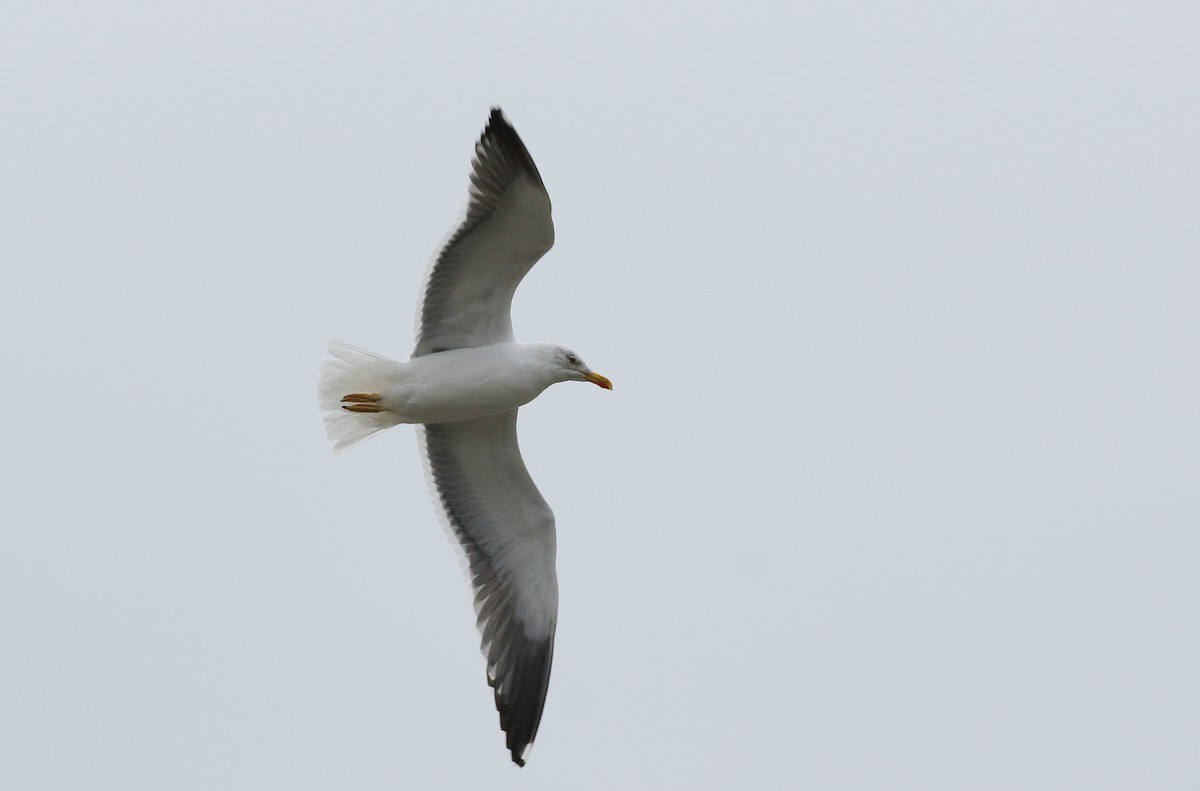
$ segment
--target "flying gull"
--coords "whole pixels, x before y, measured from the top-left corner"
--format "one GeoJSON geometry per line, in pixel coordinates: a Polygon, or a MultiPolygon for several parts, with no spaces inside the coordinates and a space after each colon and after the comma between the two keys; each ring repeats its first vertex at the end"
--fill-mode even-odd
{"type": "Polygon", "coordinates": [[[557,617],[555,516],[533,482],[520,455],[516,433],[517,411],[555,382],[584,381],[612,390],[611,381],[591,370],[573,350],[549,343],[522,343],[515,340],[510,317],[511,300],[521,279],[554,243],[550,200],[537,168],[520,138],[499,109],[495,107],[475,148],[466,216],[429,268],[418,307],[415,348],[409,361],[399,362],[344,343],[332,342],[320,372],[319,399],[329,440],[339,452],[399,423],[415,424],[427,477],[440,516],[465,556],[488,675],[512,760],[521,767],[536,735],[547,694],[557,617]]]}

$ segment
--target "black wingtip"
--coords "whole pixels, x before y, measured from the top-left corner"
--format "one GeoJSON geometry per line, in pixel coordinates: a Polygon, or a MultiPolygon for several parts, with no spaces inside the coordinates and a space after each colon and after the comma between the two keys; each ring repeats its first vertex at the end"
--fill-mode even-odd
{"type": "Polygon", "coordinates": [[[515,133],[511,123],[507,118],[502,109],[498,106],[493,106],[490,111],[488,121],[485,127],[484,134],[495,127],[499,127],[515,133]]]}
{"type": "Polygon", "coordinates": [[[502,678],[488,679],[495,692],[495,699],[502,729],[506,735],[506,744],[514,762],[519,766],[525,766],[525,756],[535,740],[545,705],[553,654],[554,638],[552,633],[547,640],[530,640],[519,631],[503,638],[508,645],[509,659],[507,671],[502,678]]]}
{"type": "Polygon", "coordinates": [[[492,149],[502,152],[500,156],[504,157],[513,165],[526,171],[537,185],[544,190],[544,184],[537,167],[524,143],[499,106],[491,107],[488,121],[480,137],[476,148],[478,156],[482,157],[485,149],[492,149]]]}

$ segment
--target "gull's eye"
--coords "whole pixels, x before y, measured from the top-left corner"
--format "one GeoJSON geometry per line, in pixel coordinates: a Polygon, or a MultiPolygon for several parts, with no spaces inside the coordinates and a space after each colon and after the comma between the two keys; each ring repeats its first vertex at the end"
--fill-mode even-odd
{"type": "Polygon", "coordinates": [[[577,365],[579,361],[577,357],[573,354],[568,354],[567,359],[568,363],[572,365],[577,365]]]}

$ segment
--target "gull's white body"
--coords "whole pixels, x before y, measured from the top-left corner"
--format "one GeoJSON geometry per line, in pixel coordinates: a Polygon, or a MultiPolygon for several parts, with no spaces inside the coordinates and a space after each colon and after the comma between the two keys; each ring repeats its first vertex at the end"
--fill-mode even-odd
{"type": "Polygon", "coordinates": [[[416,424],[425,469],[441,519],[465,556],[489,677],[513,762],[521,766],[538,730],[549,683],[557,619],[558,586],[555,568],[555,515],[536,488],[520,456],[516,432],[517,411],[555,382],[589,381],[611,390],[611,382],[590,370],[572,351],[553,344],[516,342],[509,311],[514,291],[528,271],[554,243],[550,199],[528,150],[497,108],[476,146],[467,214],[428,272],[418,310],[416,345],[411,359],[403,363],[342,343],[332,343],[322,369],[318,395],[334,450],[344,450],[385,429],[404,423],[416,424]]]}
{"type": "Polygon", "coordinates": [[[548,363],[550,355],[546,344],[527,344],[513,341],[480,347],[457,349],[414,358],[406,362],[388,361],[391,365],[381,368],[387,375],[380,383],[381,404],[397,423],[439,423],[460,421],[489,416],[515,409],[530,402],[552,384],[561,381],[557,368],[548,363]]]}

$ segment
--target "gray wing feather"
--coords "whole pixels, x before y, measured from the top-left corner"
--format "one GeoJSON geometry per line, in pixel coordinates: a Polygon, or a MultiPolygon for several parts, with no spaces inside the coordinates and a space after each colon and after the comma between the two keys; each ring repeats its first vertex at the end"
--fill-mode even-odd
{"type": "Polygon", "coordinates": [[[471,582],[488,678],[513,760],[520,766],[537,733],[547,694],[557,616],[556,546],[553,514],[530,477],[518,451],[515,411],[476,420],[427,425],[419,428],[423,456],[436,501],[451,532],[464,553],[471,582]]]}
{"type": "Polygon", "coordinates": [[[483,345],[513,339],[510,311],[512,296],[523,277],[553,244],[554,236],[550,199],[528,150],[498,108],[494,108],[475,149],[466,217],[439,254],[428,273],[418,308],[417,341],[413,357],[443,350],[483,345]]]}

